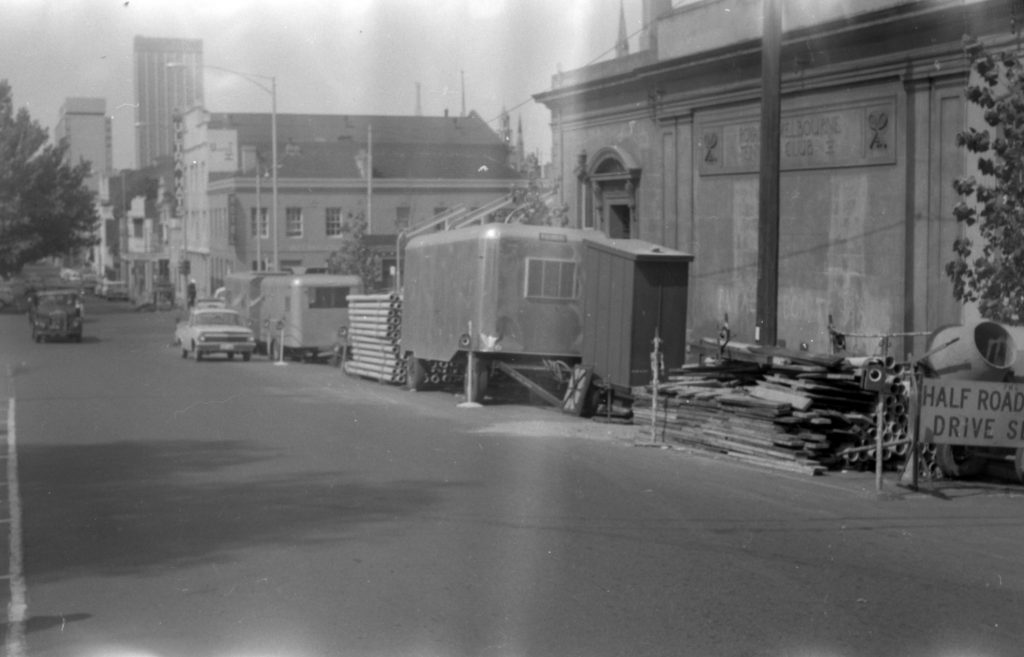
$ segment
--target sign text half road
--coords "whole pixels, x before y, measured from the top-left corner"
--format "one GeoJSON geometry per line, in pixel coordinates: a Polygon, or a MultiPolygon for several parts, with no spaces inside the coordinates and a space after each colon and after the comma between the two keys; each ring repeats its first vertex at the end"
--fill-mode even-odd
{"type": "Polygon", "coordinates": [[[942,444],[973,445],[995,447],[1024,447],[1024,385],[1012,383],[924,379],[920,394],[922,441],[942,444]]]}

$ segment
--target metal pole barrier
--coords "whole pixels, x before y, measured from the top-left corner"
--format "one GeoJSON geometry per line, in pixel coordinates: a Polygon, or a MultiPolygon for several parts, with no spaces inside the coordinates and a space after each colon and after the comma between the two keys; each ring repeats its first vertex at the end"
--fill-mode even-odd
{"type": "Polygon", "coordinates": [[[651,354],[652,382],[652,405],[651,438],[652,442],[658,442],[657,429],[658,397],[659,393],[660,353],[660,346],[661,340],[656,327],[655,335],[652,341],[653,347],[651,354]]]}
{"type": "Polygon", "coordinates": [[[920,464],[920,446],[918,434],[918,426],[920,407],[918,377],[919,375],[915,368],[909,379],[909,389],[908,393],[909,401],[908,430],[911,440],[910,463],[912,467],[911,489],[917,490],[919,484],[918,479],[920,464]]]}
{"type": "Polygon", "coordinates": [[[882,488],[883,454],[883,448],[885,392],[880,390],[877,395],[876,410],[876,442],[875,457],[876,491],[880,492],[882,488]]]}
{"type": "Polygon", "coordinates": [[[279,321],[280,327],[280,336],[278,360],[274,364],[280,366],[287,365],[284,359],[284,351],[285,347],[284,343],[285,337],[285,321],[283,319],[279,321]]]}

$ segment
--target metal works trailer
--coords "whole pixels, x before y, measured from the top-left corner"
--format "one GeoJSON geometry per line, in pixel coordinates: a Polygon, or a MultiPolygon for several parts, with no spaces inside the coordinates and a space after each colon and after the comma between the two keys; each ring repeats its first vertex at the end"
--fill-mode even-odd
{"type": "Polygon", "coordinates": [[[455,363],[465,368],[467,400],[479,402],[487,386],[492,369],[498,368],[515,377],[514,369],[568,369],[579,360],[582,344],[583,320],[580,275],[584,237],[597,237],[596,231],[517,224],[489,223],[417,236],[406,245],[402,319],[401,345],[407,368],[407,383],[412,389],[421,386],[431,366],[438,363],[455,363]]]}
{"type": "Polygon", "coordinates": [[[272,359],[280,360],[286,357],[305,360],[312,360],[332,356],[341,331],[348,326],[348,294],[362,294],[363,280],[357,276],[322,274],[267,276],[260,281],[261,300],[259,307],[259,322],[262,332],[262,339],[268,343],[268,354],[272,359]]]}

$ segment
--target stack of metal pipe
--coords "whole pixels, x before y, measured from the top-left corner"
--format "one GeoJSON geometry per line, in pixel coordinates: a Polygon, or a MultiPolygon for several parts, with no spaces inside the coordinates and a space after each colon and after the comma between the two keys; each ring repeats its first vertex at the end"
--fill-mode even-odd
{"type": "Polygon", "coordinates": [[[381,294],[351,294],[347,297],[349,305],[349,320],[348,333],[349,357],[344,364],[344,372],[389,383],[404,383],[406,374],[403,360],[400,354],[401,320],[401,299],[396,293],[381,294]]]}
{"type": "Polygon", "coordinates": [[[464,368],[461,364],[450,361],[427,361],[428,367],[426,379],[425,383],[432,385],[440,385],[462,383],[464,380],[464,368]]]}
{"type": "Polygon", "coordinates": [[[908,431],[911,387],[914,374],[912,364],[900,363],[890,356],[884,357],[848,358],[855,371],[859,370],[864,389],[875,390],[878,396],[874,415],[857,425],[855,431],[858,435],[856,444],[844,450],[841,454],[846,464],[850,466],[864,467],[875,463],[879,457],[878,453],[879,435],[881,439],[882,451],[880,457],[885,465],[894,465],[905,460],[911,446],[911,437],[908,431]]]}

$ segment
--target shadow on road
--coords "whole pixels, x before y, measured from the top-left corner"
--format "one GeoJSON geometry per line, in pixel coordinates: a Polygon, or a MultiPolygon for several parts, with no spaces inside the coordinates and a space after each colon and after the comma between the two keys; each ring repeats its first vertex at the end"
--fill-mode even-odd
{"type": "Polygon", "coordinates": [[[230,561],[233,550],[264,545],[294,545],[342,540],[360,524],[394,519],[422,512],[437,502],[440,492],[436,482],[398,481],[376,484],[361,482],[341,470],[297,473],[293,476],[243,474],[238,466],[255,465],[247,472],[268,470],[265,462],[280,456],[275,452],[244,441],[177,440],[139,443],[127,441],[85,446],[22,446],[18,456],[24,511],[25,572],[37,581],[89,575],[131,574],[204,563],[230,561]]]}
{"type": "MultiPolygon", "coordinates": [[[[31,617],[25,622],[25,633],[31,633],[43,631],[54,628],[63,628],[66,624],[90,619],[93,615],[85,613],[76,613],[57,616],[35,616],[31,617]]],[[[10,624],[7,622],[1,622],[0,627],[5,635],[10,624]]]]}

